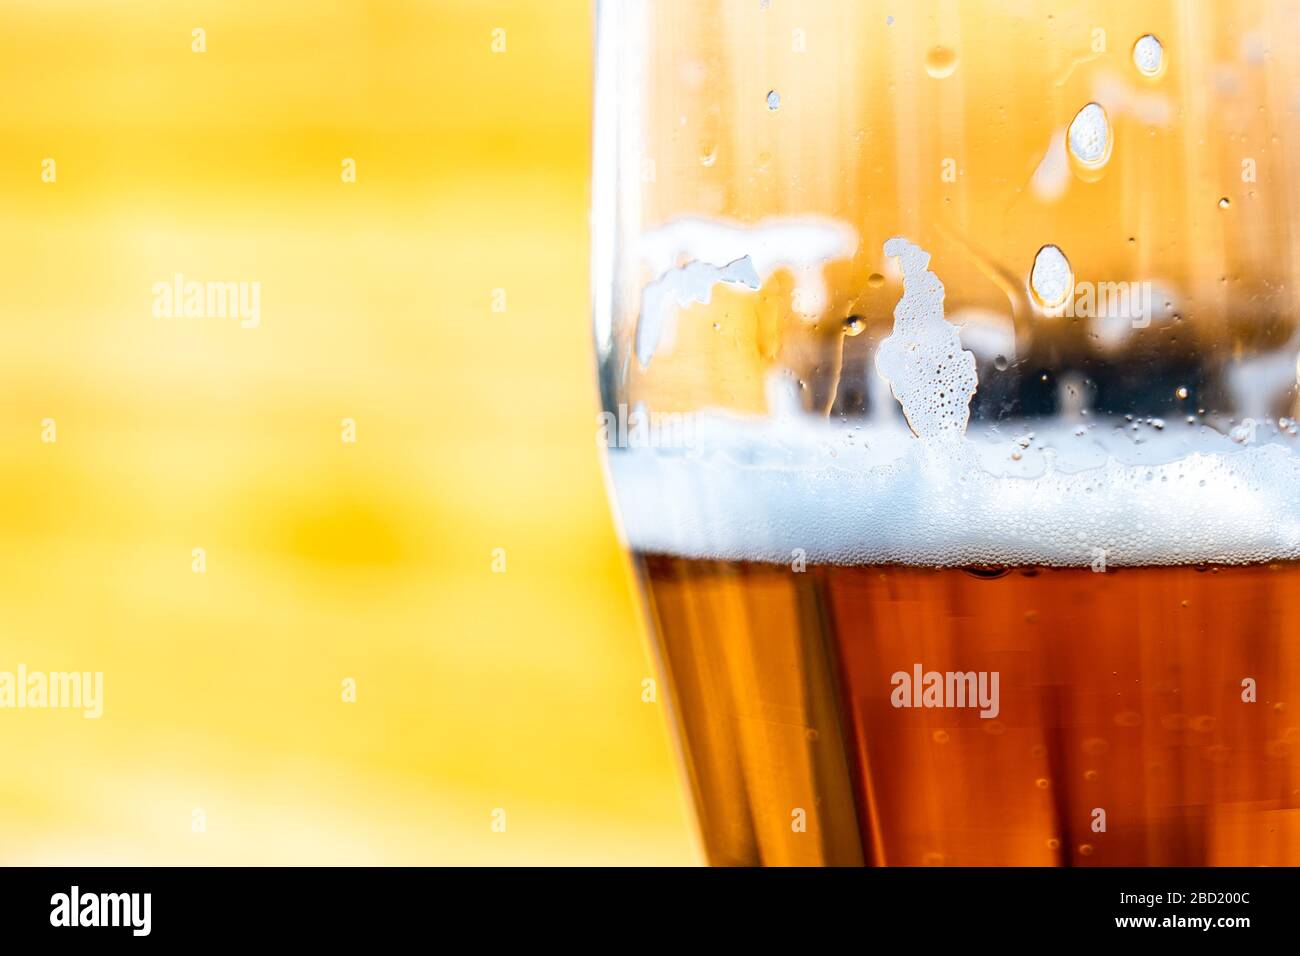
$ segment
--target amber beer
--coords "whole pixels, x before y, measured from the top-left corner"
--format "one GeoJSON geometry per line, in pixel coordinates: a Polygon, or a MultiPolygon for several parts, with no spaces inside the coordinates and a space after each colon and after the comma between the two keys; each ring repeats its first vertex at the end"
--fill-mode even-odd
{"type": "Polygon", "coordinates": [[[1300,567],[1293,563],[1107,569],[862,567],[695,560],[642,552],[638,557],[675,709],[682,750],[708,861],[724,865],[1300,865],[1300,636],[1293,610],[1300,599],[1300,567]],[[893,675],[920,666],[933,671],[998,672],[1000,704],[996,718],[982,717],[977,707],[895,707],[893,675]]]}
{"type": "Polygon", "coordinates": [[[685,416],[682,440],[637,441],[597,429],[625,543],[638,569],[707,858],[715,864],[1020,865],[1300,865],[1300,200],[1294,91],[1300,87],[1300,22],[1285,2],[1062,4],[837,2],[765,5],[736,0],[621,1],[600,4],[593,162],[593,319],[602,415],[685,416]]]}

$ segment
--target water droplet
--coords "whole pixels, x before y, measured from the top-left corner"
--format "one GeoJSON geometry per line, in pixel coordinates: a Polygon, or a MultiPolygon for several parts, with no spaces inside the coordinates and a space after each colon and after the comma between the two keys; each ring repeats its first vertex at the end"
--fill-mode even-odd
{"type": "Polygon", "coordinates": [[[873,288],[878,288],[884,285],[885,279],[882,274],[873,272],[868,277],[867,281],[869,286],[873,288]]]}
{"type": "Polygon", "coordinates": [[[1060,846],[1060,840],[1057,838],[1050,838],[1046,841],[1046,845],[1049,849],[1054,850],[1058,849],[1060,846]]]}
{"type": "Polygon", "coordinates": [[[849,336],[858,336],[865,328],[866,323],[861,316],[851,315],[845,319],[844,326],[845,334],[849,336]]]}
{"type": "Polygon", "coordinates": [[[1227,197],[1221,197],[1218,201],[1218,206],[1222,209],[1226,209],[1230,207],[1230,199],[1227,197]]]}
{"type": "Polygon", "coordinates": [[[717,156],[717,149],[716,145],[706,145],[701,148],[699,159],[702,166],[709,167],[714,166],[717,156]]]}
{"type": "Polygon", "coordinates": [[[1048,779],[1044,778],[1038,778],[1035,782],[1036,787],[1043,790],[1047,789],[1050,785],[1048,779]]]}
{"type": "Polygon", "coordinates": [[[1005,371],[1009,366],[1008,360],[1005,355],[998,354],[994,360],[994,367],[999,371],[1005,371]]]}
{"type": "Polygon", "coordinates": [[[1135,42],[1132,53],[1134,63],[1139,72],[1144,76],[1151,78],[1158,77],[1164,70],[1163,54],[1163,46],[1156,36],[1152,34],[1145,34],[1135,42]]]}
{"type": "Polygon", "coordinates": [[[1111,139],[1109,123],[1106,112],[1100,104],[1093,102],[1086,105],[1076,114],[1069,127],[1067,139],[1071,155],[1084,166],[1095,169],[1104,165],[1108,161],[1111,151],[1111,139]]]}
{"type": "Polygon", "coordinates": [[[1176,397],[1181,400],[1185,400],[1189,394],[1188,388],[1179,386],[1176,391],[1176,397]]]}
{"type": "Polygon", "coordinates": [[[930,76],[937,79],[947,78],[956,70],[958,63],[958,55],[955,49],[941,45],[932,46],[927,52],[925,60],[925,69],[930,76]]]}
{"type": "Polygon", "coordinates": [[[1093,847],[1089,844],[1081,844],[1078,849],[1079,854],[1083,856],[1090,856],[1093,852],[1093,847]]]}
{"type": "Polygon", "coordinates": [[[1039,305],[1048,309],[1055,309],[1063,304],[1073,290],[1074,280],[1069,261],[1057,246],[1049,244],[1040,248],[1035,256],[1030,278],[1031,291],[1039,305]]]}
{"type": "Polygon", "coordinates": [[[937,730],[932,733],[932,738],[936,743],[943,744],[949,742],[950,736],[945,730],[937,730]]]}
{"type": "Polygon", "coordinates": [[[774,90],[770,90],[767,94],[766,98],[766,102],[769,109],[774,111],[778,109],[780,105],[780,96],[778,92],[774,90]]]}

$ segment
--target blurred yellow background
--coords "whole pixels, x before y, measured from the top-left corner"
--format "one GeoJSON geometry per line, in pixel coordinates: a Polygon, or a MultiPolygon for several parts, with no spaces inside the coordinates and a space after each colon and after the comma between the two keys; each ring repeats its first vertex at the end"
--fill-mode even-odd
{"type": "Polygon", "coordinates": [[[74,710],[0,710],[0,861],[7,864],[464,863],[692,863],[698,857],[661,707],[641,702],[641,680],[653,673],[629,575],[614,533],[594,440],[596,407],[587,285],[591,12],[588,2],[353,0],[93,3],[86,0],[7,0],[0,38],[0,170],[7,226],[0,241],[4,391],[0,669],[104,671],[104,717],[90,721],[74,710]],[[188,280],[261,283],[260,326],[243,329],[235,318],[154,318],[152,287],[180,273],[188,280]],[[492,572],[494,548],[505,549],[506,573],[492,572]],[[343,680],[356,680],[356,703],[343,702],[343,680]],[[356,183],[343,182],[347,158],[356,160],[356,183]],[[356,443],[344,442],[344,419],[355,421],[356,443]]]}

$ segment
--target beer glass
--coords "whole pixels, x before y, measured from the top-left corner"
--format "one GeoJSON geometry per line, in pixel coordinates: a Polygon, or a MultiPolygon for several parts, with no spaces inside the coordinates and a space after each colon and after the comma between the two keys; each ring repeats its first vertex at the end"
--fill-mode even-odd
{"type": "Polygon", "coordinates": [[[1300,865],[1300,458],[1297,454],[1300,256],[1300,15],[1281,0],[1117,3],[619,0],[598,4],[592,244],[594,325],[601,407],[597,427],[621,530],[637,570],[707,860],[728,865],[1300,865]]]}

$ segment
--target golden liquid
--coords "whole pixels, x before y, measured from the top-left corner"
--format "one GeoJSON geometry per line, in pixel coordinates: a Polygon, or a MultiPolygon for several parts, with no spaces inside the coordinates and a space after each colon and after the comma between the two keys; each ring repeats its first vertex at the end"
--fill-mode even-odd
{"type": "Polygon", "coordinates": [[[638,555],[708,858],[722,865],[1298,865],[1300,849],[1300,565],[1290,564],[1208,568],[937,570],[900,567],[790,567],[638,555]],[[929,671],[998,671],[1001,713],[982,719],[976,709],[893,707],[891,675],[920,663],[929,671]],[[1243,700],[1248,680],[1254,682],[1255,701],[1243,700]]]}

